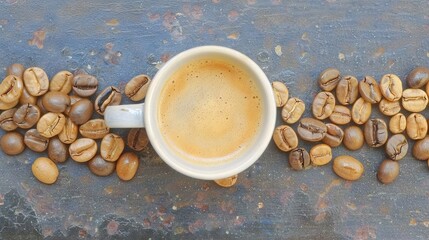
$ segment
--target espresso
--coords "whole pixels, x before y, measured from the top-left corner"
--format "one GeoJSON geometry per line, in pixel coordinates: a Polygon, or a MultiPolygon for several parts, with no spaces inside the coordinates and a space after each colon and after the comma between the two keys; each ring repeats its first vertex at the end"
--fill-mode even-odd
{"type": "Polygon", "coordinates": [[[170,76],[166,82],[161,92],[158,113],[158,124],[164,139],[176,153],[188,161],[201,165],[215,165],[230,161],[246,151],[247,147],[254,142],[254,138],[258,133],[261,126],[264,103],[259,89],[255,80],[249,75],[245,69],[227,59],[217,58],[201,58],[186,64],[170,76]]]}

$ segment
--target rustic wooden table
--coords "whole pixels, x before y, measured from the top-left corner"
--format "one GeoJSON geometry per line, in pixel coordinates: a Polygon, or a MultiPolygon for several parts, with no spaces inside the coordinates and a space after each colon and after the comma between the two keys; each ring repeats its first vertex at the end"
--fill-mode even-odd
{"type": "MultiPolygon", "coordinates": [[[[334,155],[351,154],[362,161],[366,170],[361,180],[354,182],[342,181],[332,171],[330,165],[297,172],[288,167],[287,154],[280,152],[272,142],[259,161],[239,176],[238,185],[228,189],[221,188],[210,181],[195,180],[179,174],[163,163],[151,148],[140,153],[141,165],[135,179],[129,182],[121,182],[115,174],[103,178],[92,175],[85,164],[79,164],[71,160],[59,166],[61,175],[54,186],[41,185],[31,174],[31,163],[39,155],[27,150],[17,158],[0,154],[0,239],[63,239],[172,238],[189,239],[427,239],[429,231],[429,170],[426,162],[414,160],[410,153],[400,162],[401,172],[397,181],[390,185],[381,185],[376,178],[376,169],[385,156],[383,148],[373,149],[366,146],[359,151],[349,152],[342,147],[334,149],[334,155]]],[[[410,70],[418,65],[429,66],[429,5],[427,1],[317,0],[292,1],[280,0],[145,1],[81,1],[56,1],[0,0],[0,75],[4,76],[6,66],[15,62],[44,68],[50,76],[62,69],[73,71],[82,69],[98,77],[101,89],[111,84],[123,89],[126,82],[135,75],[145,73],[153,76],[161,65],[177,53],[195,46],[213,44],[231,47],[248,55],[262,67],[270,79],[286,82],[292,95],[304,99],[309,110],[314,95],[319,91],[316,81],[318,74],[328,66],[339,68],[342,73],[355,75],[359,79],[368,74],[378,78],[387,73],[395,73],[403,79],[410,70]]],[[[310,148],[311,144],[301,142],[301,146],[310,148]]],[[[372,115],[380,116],[376,109],[372,115]]],[[[283,123],[278,115],[278,124],[283,123]]]]}

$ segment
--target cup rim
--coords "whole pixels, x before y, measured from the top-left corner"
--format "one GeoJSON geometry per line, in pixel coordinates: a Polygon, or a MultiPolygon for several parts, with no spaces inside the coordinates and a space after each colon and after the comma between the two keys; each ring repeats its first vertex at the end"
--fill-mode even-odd
{"type": "Polygon", "coordinates": [[[245,170],[256,162],[263,153],[270,142],[275,125],[276,117],[276,106],[274,96],[270,82],[261,68],[252,60],[247,56],[242,53],[230,48],[212,45],[206,45],[192,48],[181,52],[172,58],[162,66],[153,78],[148,90],[145,101],[144,117],[145,127],[152,146],[164,162],[177,171],[187,176],[204,180],[214,180],[229,177],[239,173],[245,170]],[[226,56],[231,57],[250,69],[261,86],[261,93],[265,98],[266,106],[264,106],[266,114],[265,119],[258,138],[256,139],[257,143],[252,143],[254,147],[244,152],[252,154],[243,154],[236,159],[231,161],[241,163],[234,168],[223,169],[222,171],[209,171],[210,167],[204,167],[206,170],[199,171],[195,171],[189,162],[188,167],[183,163],[187,160],[180,161],[181,157],[171,154],[173,151],[166,150],[166,144],[162,138],[163,138],[159,131],[156,120],[157,110],[157,101],[153,99],[158,95],[162,89],[164,82],[177,67],[179,63],[183,63],[185,59],[211,53],[222,54],[226,56]],[[248,159],[243,159],[245,155],[248,159]]]}

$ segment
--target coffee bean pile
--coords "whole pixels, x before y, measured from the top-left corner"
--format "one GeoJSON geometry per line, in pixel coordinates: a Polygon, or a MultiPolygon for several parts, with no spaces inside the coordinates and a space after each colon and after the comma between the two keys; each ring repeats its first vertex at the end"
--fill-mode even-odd
{"type": "MultiPolygon", "coordinates": [[[[91,172],[99,176],[108,176],[115,171],[120,179],[126,181],[131,180],[135,175],[139,166],[139,159],[135,152],[142,151],[148,146],[149,142],[145,129],[133,129],[129,131],[126,144],[120,135],[110,132],[103,118],[104,112],[107,106],[120,105],[122,98],[122,92],[115,86],[109,86],[104,89],[94,98],[98,89],[98,81],[96,77],[82,72],[74,74],[68,71],[60,71],[50,79],[43,69],[36,67],[32,67],[25,69],[23,65],[16,63],[7,67],[7,75],[0,84],[0,110],[4,110],[0,113],[0,126],[5,132],[0,139],[0,147],[3,152],[9,155],[17,155],[21,153],[27,148],[35,152],[45,152],[48,156],[35,159],[32,165],[33,175],[41,182],[47,184],[53,184],[59,176],[58,164],[64,163],[68,158],[80,163],[86,163],[91,172]],[[126,145],[132,151],[126,151],[126,145]]],[[[141,101],[145,96],[151,80],[147,75],[138,75],[130,80],[125,87],[125,95],[133,101],[141,101]]]]}
{"type": "MultiPolygon", "coordinates": [[[[276,101],[277,107],[282,107],[281,116],[286,124],[277,127],[273,134],[273,139],[280,151],[289,152],[289,165],[295,170],[308,169],[311,165],[320,166],[330,163],[333,158],[333,153],[332,149],[343,144],[348,150],[353,151],[360,150],[365,143],[370,147],[376,148],[384,146],[386,157],[379,166],[377,174],[379,181],[385,184],[393,182],[399,174],[399,166],[398,161],[405,157],[409,148],[407,137],[416,141],[412,150],[412,155],[419,160],[429,161],[429,149],[428,120],[420,113],[427,108],[429,91],[429,69],[425,67],[417,67],[407,75],[406,80],[409,88],[404,90],[401,79],[394,74],[385,74],[378,83],[372,76],[366,76],[359,82],[356,77],[349,75],[342,76],[340,71],[334,68],[328,68],[319,75],[318,84],[322,91],[315,96],[311,107],[313,118],[301,118],[306,108],[303,101],[295,97],[289,98],[288,88],[281,82],[275,81],[272,85],[276,101]],[[372,109],[377,103],[380,113],[391,118],[387,124],[382,118],[371,118],[372,109]],[[308,151],[304,148],[299,146],[299,140],[318,143],[308,151]],[[299,123],[295,131],[289,124],[299,123]],[[406,114],[400,112],[403,108],[406,114]],[[346,125],[344,131],[341,125],[346,125]],[[389,131],[393,134],[389,138],[389,131]],[[329,118],[329,122],[323,122],[329,118]]],[[[360,161],[348,155],[342,155],[335,158],[332,165],[333,171],[342,178],[348,180],[358,180],[364,172],[364,167],[360,161]]]]}

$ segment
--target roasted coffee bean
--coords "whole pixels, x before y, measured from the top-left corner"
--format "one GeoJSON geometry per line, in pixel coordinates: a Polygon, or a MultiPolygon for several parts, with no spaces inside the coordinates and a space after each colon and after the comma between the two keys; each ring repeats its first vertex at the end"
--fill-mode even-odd
{"type": "Polygon", "coordinates": [[[40,96],[44,94],[48,91],[49,87],[49,81],[48,77],[46,73],[43,69],[36,67],[32,67],[27,69],[24,71],[23,79],[24,85],[30,95],[35,96],[40,96]]]}
{"type": "Polygon", "coordinates": [[[3,152],[7,154],[8,155],[17,155],[24,151],[25,147],[24,140],[23,136],[20,133],[16,132],[6,132],[0,139],[0,146],[3,152]]]}
{"type": "Polygon", "coordinates": [[[107,161],[115,161],[119,158],[123,151],[125,146],[123,139],[119,136],[115,134],[111,133],[110,133],[103,137],[103,138],[101,142],[100,149],[100,153],[103,158],[107,161]]]}
{"type": "Polygon", "coordinates": [[[15,107],[19,102],[19,100],[14,101],[16,102],[9,103],[5,103],[1,101],[0,102],[0,110],[7,110],[15,107]]]}
{"type": "Polygon", "coordinates": [[[73,104],[68,114],[70,119],[76,124],[79,125],[83,124],[88,121],[91,117],[93,113],[93,105],[90,100],[86,99],[82,99],[73,104]]]}
{"type": "Polygon", "coordinates": [[[317,144],[311,148],[310,153],[309,153],[312,164],[318,166],[324,165],[328,163],[332,160],[332,150],[330,146],[326,144],[317,144]]]}
{"type": "Polygon", "coordinates": [[[74,77],[72,73],[68,71],[60,71],[53,77],[50,83],[49,90],[52,91],[56,91],[61,92],[65,94],[67,94],[71,91],[73,84],[73,77],[74,77]]]}
{"type": "Polygon", "coordinates": [[[277,108],[278,107],[283,107],[286,103],[287,102],[289,97],[289,93],[287,88],[285,84],[281,82],[275,81],[273,82],[272,83],[272,87],[275,98],[277,108]]]}
{"type": "Polygon", "coordinates": [[[24,136],[24,142],[27,147],[32,150],[36,152],[42,152],[46,150],[48,146],[49,142],[49,139],[44,137],[35,129],[31,129],[27,131],[24,136]]]}
{"type": "Polygon", "coordinates": [[[370,147],[379,147],[385,144],[388,138],[388,129],[386,124],[384,120],[376,118],[374,119],[370,119],[365,125],[364,130],[364,134],[366,142],[370,147]]]}
{"type": "Polygon", "coordinates": [[[59,175],[59,171],[58,168],[54,162],[48,158],[44,157],[39,157],[33,162],[32,167],[32,172],[36,179],[37,179],[41,182],[47,184],[51,184],[55,183],[59,175]]]}
{"type": "Polygon", "coordinates": [[[90,160],[96,155],[98,147],[96,142],[92,139],[88,138],[80,138],[73,142],[69,147],[69,154],[72,159],[77,162],[86,162],[90,160]]]}
{"type": "Polygon", "coordinates": [[[82,97],[88,97],[92,95],[97,91],[98,85],[98,80],[94,76],[87,74],[78,74],[73,77],[73,91],[78,95],[82,97]]]}
{"type": "MultiPolygon", "coordinates": [[[[133,78],[126,84],[125,89],[125,95],[133,101],[139,101],[143,99],[146,95],[149,86],[151,82],[151,80],[148,75],[140,74],[142,75],[138,75],[133,78]]],[[[286,98],[285,102],[288,99],[286,98]]]]}
{"type": "Polygon", "coordinates": [[[302,148],[294,148],[289,154],[289,163],[292,169],[297,170],[301,170],[305,169],[309,167],[311,162],[309,153],[308,153],[306,149],[302,148]]]}
{"type": "Polygon", "coordinates": [[[119,105],[121,102],[122,97],[121,93],[119,89],[113,86],[108,86],[110,87],[105,88],[97,97],[94,103],[94,107],[97,113],[104,115],[104,112],[107,106],[119,105]]]}
{"type": "Polygon", "coordinates": [[[64,115],[60,113],[45,113],[39,120],[37,124],[37,130],[41,135],[45,137],[50,138],[57,135],[62,131],[66,121],[66,119],[64,115]]]}
{"type": "Polygon", "coordinates": [[[419,89],[407,89],[403,91],[402,96],[402,105],[407,111],[414,112],[419,112],[423,111],[426,107],[428,103],[428,97],[426,93],[423,90],[419,89]]]}
{"type": "Polygon", "coordinates": [[[393,160],[401,160],[407,154],[408,148],[408,142],[406,138],[403,134],[398,134],[391,136],[387,141],[385,150],[388,157],[393,160]]]}
{"type": "Polygon", "coordinates": [[[401,99],[403,89],[402,87],[402,83],[400,79],[397,75],[391,74],[386,74],[381,78],[380,83],[380,89],[382,94],[387,100],[392,101],[397,101],[401,99]]]}
{"type": "Polygon", "coordinates": [[[42,101],[43,107],[49,112],[60,113],[64,112],[70,105],[70,99],[68,95],[62,92],[55,91],[51,91],[42,96],[42,101]]]}
{"type": "Polygon", "coordinates": [[[329,117],[329,118],[333,123],[341,125],[347,124],[351,121],[352,117],[350,109],[345,106],[340,105],[336,105],[332,113],[329,117]]]}
{"type": "Polygon", "coordinates": [[[406,80],[408,84],[409,87],[414,88],[420,88],[426,85],[429,81],[429,69],[425,67],[420,67],[422,66],[418,67],[417,67],[408,73],[406,80]]]}
{"type": "Polygon", "coordinates": [[[365,76],[359,83],[359,92],[361,96],[364,100],[373,104],[376,103],[380,102],[382,97],[381,92],[379,88],[379,86],[377,82],[373,77],[369,76],[365,76]]]}
{"type": "Polygon", "coordinates": [[[399,173],[399,164],[397,161],[393,161],[389,159],[385,159],[380,165],[378,169],[377,176],[378,179],[381,183],[386,184],[392,183],[398,177],[399,173]]]}
{"type": "Polygon", "coordinates": [[[229,177],[221,179],[214,180],[214,182],[218,185],[222,187],[231,187],[236,184],[238,177],[237,173],[236,175],[229,177]]]}
{"type": "Polygon", "coordinates": [[[372,107],[371,103],[367,102],[362,98],[359,98],[354,104],[351,112],[352,118],[355,123],[360,125],[363,124],[368,121],[368,120],[371,115],[372,107]]]}
{"type": "Polygon", "coordinates": [[[386,99],[383,98],[380,102],[379,105],[379,109],[381,113],[387,116],[392,116],[400,112],[401,108],[400,103],[399,101],[390,101],[386,99]]]}
{"type": "Polygon", "coordinates": [[[401,133],[406,129],[406,118],[404,114],[400,113],[396,114],[397,115],[392,116],[389,122],[389,129],[392,133],[396,134],[401,133]]]}
{"type": "Polygon", "coordinates": [[[294,130],[290,127],[286,125],[282,125],[277,127],[274,131],[273,135],[273,139],[277,147],[281,150],[285,152],[287,152],[297,147],[298,145],[298,138],[294,130]]]}
{"type": "Polygon", "coordinates": [[[323,91],[332,91],[338,84],[341,78],[340,71],[334,68],[328,68],[324,70],[319,76],[318,82],[320,87],[323,91]]]}
{"type": "Polygon", "coordinates": [[[78,126],[74,123],[72,122],[70,118],[67,118],[62,131],[58,134],[60,141],[66,144],[70,144],[74,142],[77,138],[78,134],[78,126]]]}
{"type": "Polygon", "coordinates": [[[411,139],[416,140],[423,139],[427,134],[428,128],[428,124],[425,118],[422,114],[416,113],[412,113],[407,117],[406,130],[407,134],[411,139]]]}
{"type": "Polygon", "coordinates": [[[330,123],[326,123],[327,130],[327,134],[326,135],[322,140],[322,142],[330,146],[331,147],[335,147],[339,146],[342,142],[344,137],[344,131],[338,126],[334,124],[330,123]]]}
{"type": "Polygon", "coordinates": [[[22,93],[19,99],[19,104],[23,105],[26,104],[31,103],[29,104],[37,105],[37,102],[38,98],[29,94],[25,87],[24,87],[22,91],[22,93]]]}
{"type": "Polygon", "coordinates": [[[36,104],[40,111],[42,115],[47,113],[48,112],[45,108],[43,104],[42,97],[39,97],[37,100],[37,104],[36,104]]]}
{"type": "Polygon", "coordinates": [[[79,131],[82,136],[93,139],[100,139],[107,135],[108,134],[110,130],[105,123],[104,119],[91,119],[84,124],[79,127],[79,131]]]}
{"type": "Polygon", "coordinates": [[[32,104],[26,104],[19,107],[14,114],[13,119],[13,120],[17,125],[19,127],[24,129],[28,129],[32,127],[37,123],[40,118],[41,113],[38,107],[32,104]]]}
{"type": "Polygon", "coordinates": [[[416,159],[421,160],[425,160],[425,161],[429,159],[429,136],[425,136],[423,139],[416,141],[413,147],[412,154],[416,159]]]}
{"type": "Polygon", "coordinates": [[[116,167],[116,172],[118,176],[121,180],[128,181],[132,179],[135,175],[138,169],[139,165],[139,160],[138,156],[134,153],[130,152],[126,152],[122,154],[117,162],[116,167]]]}
{"type": "Polygon", "coordinates": [[[353,151],[360,149],[363,146],[364,142],[364,135],[362,130],[357,126],[349,126],[351,127],[347,127],[344,131],[344,134],[343,143],[346,148],[353,151]]]}
{"type": "Polygon", "coordinates": [[[4,102],[5,103],[9,103],[16,102],[20,97],[22,93],[23,89],[23,84],[22,79],[14,75],[8,75],[0,84],[0,101],[4,102]]]}
{"type": "Polygon", "coordinates": [[[16,124],[13,120],[13,116],[17,109],[16,108],[12,108],[1,113],[0,116],[0,128],[6,131],[11,131],[15,130],[18,126],[16,124]]]}
{"type": "Polygon", "coordinates": [[[48,150],[48,157],[53,161],[56,163],[62,163],[66,161],[68,157],[69,153],[68,152],[68,146],[59,140],[60,139],[56,137],[49,139],[48,150]]]}
{"type": "Polygon", "coordinates": [[[100,156],[101,155],[97,155],[91,159],[88,163],[88,167],[92,173],[98,176],[107,176],[111,174],[115,171],[116,164],[113,162],[111,162],[107,161],[100,156]]]}
{"type": "Polygon", "coordinates": [[[342,155],[335,158],[333,164],[333,171],[340,177],[346,180],[352,181],[357,180],[361,177],[364,172],[364,167],[360,161],[350,156],[346,155],[342,155]]]}
{"type": "Polygon", "coordinates": [[[71,95],[69,96],[70,100],[70,104],[66,109],[64,112],[66,115],[69,115],[72,107],[74,104],[82,99],[81,97],[75,95],[71,95]]]}
{"type": "Polygon", "coordinates": [[[305,103],[301,100],[297,98],[290,98],[283,107],[281,112],[282,118],[286,123],[291,124],[292,124],[298,121],[301,117],[305,110],[305,103]]]}
{"type": "Polygon", "coordinates": [[[143,128],[136,128],[130,130],[127,137],[127,145],[132,149],[136,151],[141,151],[146,148],[149,143],[149,140],[145,129],[143,128]]]}
{"type": "Polygon", "coordinates": [[[353,76],[348,75],[341,78],[336,89],[336,94],[338,101],[339,102],[343,105],[348,105],[352,104],[357,100],[359,92],[358,87],[358,80],[353,76]]]}
{"type": "Polygon", "coordinates": [[[23,65],[18,63],[14,63],[14,64],[9,65],[6,70],[6,74],[9,75],[13,75],[18,77],[22,79],[23,78],[23,74],[25,69],[23,65]]]}
{"type": "Polygon", "coordinates": [[[320,120],[322,120],[328,118],[332,113],[334,109],[335,105],[335,98],[333,94],[329,92],[321,92],[316,95],[316,96],[313,101],[312,108],[312,112],[314,117],[320,120]]]}
{"type": "Polygon", "coordinates": [[[300,137],[304,140],[312,142],[316,142],[322,140],[325,136],[327,132],[327,128],[325,124],[321,121],[311,118],[305,118],[301,119],[297,128],[297,132],[299,136],[300,137]]]}

